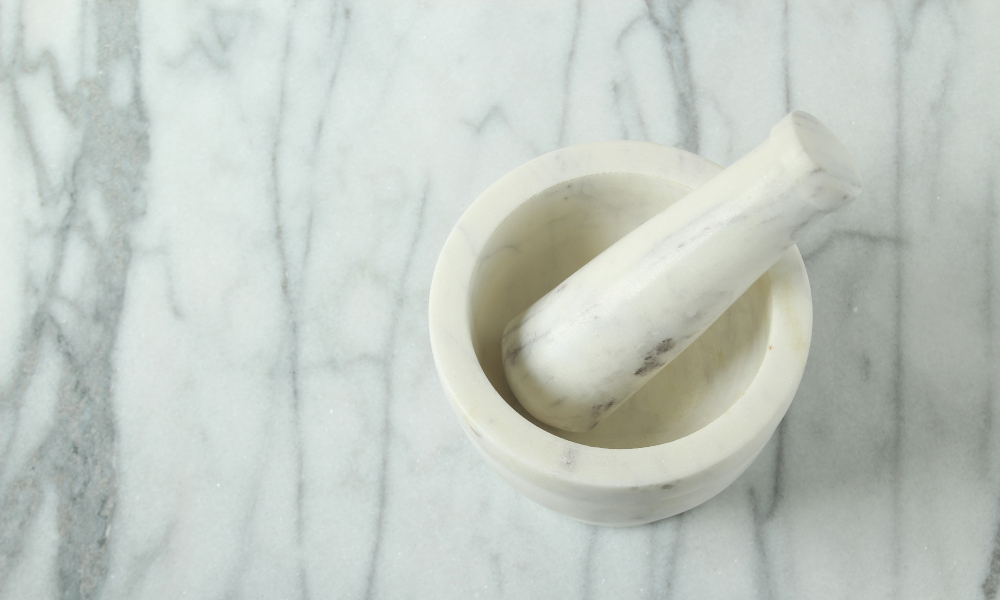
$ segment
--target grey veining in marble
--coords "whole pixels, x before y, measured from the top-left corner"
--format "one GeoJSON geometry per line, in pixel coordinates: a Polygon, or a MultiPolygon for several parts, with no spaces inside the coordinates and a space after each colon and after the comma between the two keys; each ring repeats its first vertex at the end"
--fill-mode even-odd
{"type": "MultiPolygon", "coordinates": [[[[5,44],[4,76],[8,150],[13,150],[20,185],[4,187],[5,196],[33,186],[36,206],[30,222],[12,223],[12,227],[29,229],[22,246],[24,265],[20,300],[23,323],[20,335],[4,341],[17,344],[0,399],[2,446],[0,512],[0,573],[31,557],[32,525],[43,519],[53,520],[58,539],[50,574],[63,597],[92,597],[101,587],[109,567],[109,540],[119,495],[116,454],[117,427],[114,413],[115,355],[131,257],[131,228],[144,211],[143,183],[150,150],[148,126],[139,78],[140,55],[136,6],[127,3],[120,6],[99,5],[87,18],[94,40],[93,72],[67,87],[58,58],[47,51],[35,56],[25,48],[24,30],[14,30],[13,44],[5,44]],[[52,140],[46,109],[56,109],[58,118],[73,130],[65,138],[52,140]],[[37,85],[51,85],[51,106],[39,105],[37,85]],[[50,404],[49,422],[39,427],[37,412],[41,403],[50,404]]],[[[16,305],[4,304],[8,315],[16,305]]],[[[15,217],[6,210],[3,219],[15,217]]]]}
{"type": "Polygon", "coordinates": [[[486,3],[21,2],[0,2],[0,598],[490,597],[996,598],[1000,589],[1000,402],[997,397],[1000,156],[999,6],[991,2],[544,2],[529,6],[486,3]],[[834,225],[825,223],[801,246],[815,294],[811,359],[785,423],[749,470],[717,498],[676,518],[632,530],[602,530],[577,523],[525,500],[496,477],[470,448],[441,393],[427,341],[427,297],[432,267],[448,232],[477,194],[513,167],[562,146],[593,140],[637,139],[686,148],[725,166],[748,151],[792,109],[808,110],[835,131],[858,161],[866,191],[834,225]]]}

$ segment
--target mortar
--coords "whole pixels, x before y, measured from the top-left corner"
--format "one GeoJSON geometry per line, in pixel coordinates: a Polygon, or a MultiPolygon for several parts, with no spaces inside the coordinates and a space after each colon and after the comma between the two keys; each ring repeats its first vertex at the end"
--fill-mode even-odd
{"type": "Polygon", "coordinates": [[[714,176],[722,168],[703,158],[678,149],[643,142],[615,141],[579,145],[546,154],[515,169],[487,189],[462,216],[441,251],[431,286],[429,316],[432,349],[443,388],[471,441],[497,473],[528,498],[570,517],[598,525],[627,526],[651,522],[690,509],[718,494],[745,470],[767,442],[791,402],[805,366],[811,334],[811,296],[802,258],[794,246],[697,340],[626,403],[591,431],[571,434],[540,423],[523,409],[506,382],[501,356],[501,336],[508,321],[630,231],[714,176]]]}

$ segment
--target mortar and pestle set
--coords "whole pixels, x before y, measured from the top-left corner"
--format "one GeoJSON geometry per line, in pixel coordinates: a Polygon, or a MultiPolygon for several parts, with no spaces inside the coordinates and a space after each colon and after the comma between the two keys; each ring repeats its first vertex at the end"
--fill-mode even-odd
{"type": "Polygon", "coordinates": [[[776,124],[765,142],[726,169],[686,151],[650,143],[621,141],[581,144],[546,154],[517,168],[489,187],[462,216],[443,246],[430,287],[429,320],[432,349],[441,383],[465,430],[488,464],[517,490],[544,506],[585,522],[613,526],[640,525],[674,515],[703,503],[732,483],[759,454],[790,405],[804,370],[811,338],[812,304],[804,265],[795,243],[811,224],[853,200],[861,190],[859,173],[847,151],[828,129],[807,113],[793,112],[776,124]]]}

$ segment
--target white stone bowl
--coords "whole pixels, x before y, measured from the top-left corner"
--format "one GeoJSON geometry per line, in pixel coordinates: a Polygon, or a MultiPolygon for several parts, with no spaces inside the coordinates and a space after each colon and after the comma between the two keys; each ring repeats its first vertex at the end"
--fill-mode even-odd
{"type": "Polygon", "coordinates": [[[790,405],[804,369],[811,337],[812,311],[810,289],[799,250],[793,247],[732,306],[711,328],[627,402],[590,432],[573,434],[556,430],[535,420],[520,406],[506,382],[500,354],[502,331],[508,321],[622,236],[717,173],[722,167],[689,152],[649,143],[616,141],[584,144],[552,152],[520,166],[489,187],[463,215],[447,239],[434,272],[429,301],[430,338],[436,366],[446,394],[471,441],[494,470],[525,496],[558,512],[589,523],[616,526],[640,525],[677,514],[708,500],[734,481],[758,455],[790,405]]]}

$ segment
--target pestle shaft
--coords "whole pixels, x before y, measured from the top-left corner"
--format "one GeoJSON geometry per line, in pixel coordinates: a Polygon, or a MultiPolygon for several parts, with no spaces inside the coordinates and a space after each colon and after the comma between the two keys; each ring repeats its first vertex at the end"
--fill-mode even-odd
{"type": "Polygon", "coordinates": [[[765,142],[712,179],[622,238],[507,324],[501,343],[506,378],[521,404],[540,421],[567,431],[589,431],[618,407],[699,336],[794,244],[810,224],[853,200],[861,190],[860,177],[851,157],[829,130],[810,115],[795,111],[776,124],[765,142]]]}

